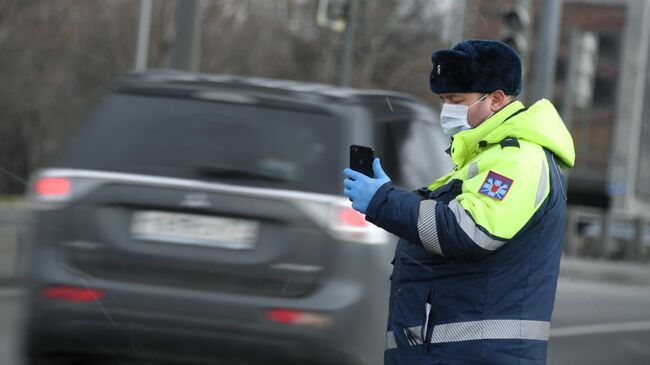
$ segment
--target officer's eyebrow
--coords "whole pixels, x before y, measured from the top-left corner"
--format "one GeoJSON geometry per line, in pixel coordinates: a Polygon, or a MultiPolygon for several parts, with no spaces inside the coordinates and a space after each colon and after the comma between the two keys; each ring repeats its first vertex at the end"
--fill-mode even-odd
{"type": "Polygon", "coordinates": [[[457,103],[463,100],[462,96],[458,94],[452,93],[448,93],[450,94],[440,94],[439,96],[441,101],[444,103],[445,99],[447,99],[451,101],[453,103],[457,103]]]}

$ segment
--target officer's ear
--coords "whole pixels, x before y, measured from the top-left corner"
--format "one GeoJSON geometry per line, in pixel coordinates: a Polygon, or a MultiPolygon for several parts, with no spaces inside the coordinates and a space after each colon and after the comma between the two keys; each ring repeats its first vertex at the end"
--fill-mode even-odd
{"type": "Polygon", "coordinates": [[[491,112],[495,113],[500,110],[510,102],[510,97],[505,94],[504,91],[499,89],[491,93],[491,102],[490,106],[491,112]]]}

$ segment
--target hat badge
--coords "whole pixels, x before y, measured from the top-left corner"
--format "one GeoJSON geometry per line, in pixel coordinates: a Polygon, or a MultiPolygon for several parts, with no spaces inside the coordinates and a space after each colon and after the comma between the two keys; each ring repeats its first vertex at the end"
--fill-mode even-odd
{"type": "Polygon", "coordinates": [[[437,74],[440,75],[441,75],[441,67],[439,63],[437,66],[437,74]]]}

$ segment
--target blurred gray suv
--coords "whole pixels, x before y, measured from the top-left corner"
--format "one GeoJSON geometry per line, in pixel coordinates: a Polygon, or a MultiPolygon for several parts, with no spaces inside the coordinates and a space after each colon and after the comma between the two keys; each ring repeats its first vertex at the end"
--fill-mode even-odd
{"type": "Polygon", "coordinates": [[[418,100],[400,93],[339,88],[327,85],[225,75],[207,75],[160,70],[126,76],[101,103],[55,164],[32,174],[29,193],[35,218],[30,240],[29,297],[23,343],[26,364],[195,364],[375,364],[382,363],[388,301],[390,262],[393,256],[395,237],[366,222],[342,194],[342,169],[348,165],[349,144],[373,145],[387,173],[398,186],[415,189],[428,184],[450,167],[444,151],[448,144],[438,130],[436,114],[418,100]]]}

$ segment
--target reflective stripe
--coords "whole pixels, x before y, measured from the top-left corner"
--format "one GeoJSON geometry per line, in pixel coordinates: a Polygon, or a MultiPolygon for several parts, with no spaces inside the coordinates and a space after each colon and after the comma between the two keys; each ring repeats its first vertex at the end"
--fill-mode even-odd
{"type": "Polygon", "coordinates": [[[389,350],[387,349],[397,348],[396,342],[395,340],[393,331],[388,331],[386,334],[386,336],[385,349],[389,350]]]}
{"type": "Polygon", "coordinates": [[[546,164],[543,160],[542,162],[542,169],[537,191],[535,203],[534,207],[535,206],[536,208],[540,202],[544,199],[547,185],[549,176],[548,175],[546,164]]]}
{"type": "Polygon", "coordinates": [[[422,331],[422,326],[417,326],[419,327],[404,328],[405,335],[411,346],[414,346],[418,344],[422,344],[423,342],[421,331],[422,331]]]}
{"type": "Polygon", "coordinates": [[[448,207],[450,208],[456,219],[457,223],[473,242],[484,249],[492,251],[497,249],[503,245],[506,241],[493,239],[481,230],[479,228],[471,217],[457,200],[455,199],[449,202],[448,207]]]}
{"type": "Polygon", "coordinates": [[[431,252],[443,256],[439,241],[437,230],[436,215],[435,211],[437,202],[433,200],[421,200],[419,207],[419,212],[417,226],[420,239],[424,248],[431,252]]]}
{"type": "MultiPolygon", "coordinates": [[[[436,325],[433,330],[432,337],[429,343],[445,343],[478,340],[494,340],[498,339],[519,340],[531,340],[548,341],[550,326],[550,322],[546,321],[516,320],[484,320],[482,321],[460,322],[436,325]]],[[[386,346],[387,350],[398,347],[394,338],[393,331],[387,331],[387,339],[392,337],[392,342],[387,341],[386,346]]],[[[410,346],[422,345],[423,343],[421,336],[414,337],[415,341],[409,338],[410,346]]],[[[421,326],[407,328],[404,333],[421,333],[421,326]]]]}
{"type": "Polygon", "coordinates": [[[478,167],[478,162],[473,162],[473,163],[469,165],[467,175],[466,180],[469,180],[478,175],[479,172],[478,167]]]}

